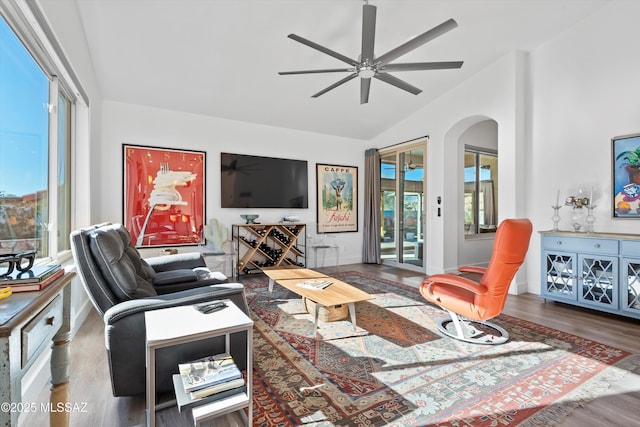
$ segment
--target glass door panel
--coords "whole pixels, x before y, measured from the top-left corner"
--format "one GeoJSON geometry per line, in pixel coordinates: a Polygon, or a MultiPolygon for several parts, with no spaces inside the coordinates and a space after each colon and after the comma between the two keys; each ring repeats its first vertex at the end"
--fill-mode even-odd
{"type": "Polygon", "coordinates": [[[419,267],[424,265],[424,164],[424,145],[385,154],[381,156],[381,199],[382,213],[381,250],[382,260],[391,262],[419,267]]]}
{"type": "Polygon", "coordinates": [[[381,157],[381,204],[382,210],[381,251],[381,256],[383,260],[397,261],[398,258],[396,249],[397,221],[397,217],[396,198],[397,200],[396,183],[396,153],[394,152],[381,157]]]}

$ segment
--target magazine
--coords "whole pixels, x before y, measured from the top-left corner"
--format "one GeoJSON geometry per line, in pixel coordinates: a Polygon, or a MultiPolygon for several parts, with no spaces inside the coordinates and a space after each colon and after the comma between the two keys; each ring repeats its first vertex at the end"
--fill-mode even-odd
{"type": "Polygon", "coordinates": [[[224,382],[239,378],[243,375],[235,364],[232,357],[227,353],[216,355],[177,365],[180,374],[185,392],[189,392],[224,382]]]}
{"type": "Polygon", "coordinates": [[[298,284],[297,286],[310,289],[324,289],[333,283],[331,281],[327,279],[308,279],[298,284]]]}
{"type": "Polygon", "coordinates": [[[172,377],[175,391],[176,401],[179,412],[201,405],[220,400],[226,399],[237,395],[241,393],[246,393],[247,388],[244,379],[233,380],[222,384],[225,387],[221,387],[216,391],[211,391],[209,387],[193,392],[187,393],[183,390],[182,381],[179,374],[174,374],[172,377]],[[200,397],[194,397],[194,394],[202,396],[200,397]]]}
{"type": "Polygon", "coordinates": [[[246,390],[245,382],[243,378],[238,378],[226,382],[210,386],[190,392],[190,399],[200,399],[209,396],[217,395],[216,397],[220,398],[235,394],[246,390]]]}

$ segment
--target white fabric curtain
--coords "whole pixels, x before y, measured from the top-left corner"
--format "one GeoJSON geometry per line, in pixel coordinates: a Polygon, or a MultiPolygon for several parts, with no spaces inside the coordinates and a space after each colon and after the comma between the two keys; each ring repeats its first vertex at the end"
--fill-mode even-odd
{"type": "Polygon", "coordinates": [[[480,221],[481,224],[488,225],[496,225],[495,210],[494,186],[492,180],[486,180],[480,182],[480,190],[483,197],[484,213],[484,221],[480,221]]]}
{"type": "MultiPolygon", "coordinates": [[[[497,220],[496,215],[494,191],[494,182],[491,180],[480,181],[479,187],[480,193],[480,197],[482,197],[484,212],[479,212],[480,217],[478,218],[479,226],[495,226],[497,220]]],[[[475,182],[466,182],[464,185],[465,189],[465,193],[475,193],[475,182]]]]}

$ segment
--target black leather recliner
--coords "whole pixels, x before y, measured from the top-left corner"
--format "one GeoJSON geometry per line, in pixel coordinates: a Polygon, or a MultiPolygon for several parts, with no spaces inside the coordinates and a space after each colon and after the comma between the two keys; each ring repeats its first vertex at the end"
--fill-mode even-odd
{"type": "MultiPolygon", "coordinates": [[[[145,311],[169,307],[194,304],[223,299],[231,299],[243,312],[250,314],[241,283],[223,283],[218,279],[204,278],[192,269],[206,266],[202,254],[195,252],[142,259],[139,252],[132,244],[128,230],[121,224],[104,223],[75,231],[70,234],[71,246],[79,277],[94,306],[103,317],[105,328],[105,342],[109,364],[113,395],[117,397],[144,394],[146,385],[145,360],[145,311]]],[[[171,375],[177,372],[177,364],[225,351],[223,336],[156,350],[156,393],[173,391],[171,375]]],[[[246,332],[231,335],[230,351],[237,365],[243,370],[246,366],[246,332]]]]}

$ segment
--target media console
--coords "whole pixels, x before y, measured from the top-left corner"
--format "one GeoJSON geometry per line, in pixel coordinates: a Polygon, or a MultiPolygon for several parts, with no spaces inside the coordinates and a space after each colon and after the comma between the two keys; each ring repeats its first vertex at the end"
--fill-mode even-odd
{"type": "Polygon", "coordinates": [[[561,232],[543,231],[541,235],[541,296],[548,299],[640,319],[640,235],[632,234],[561,232]]]}

